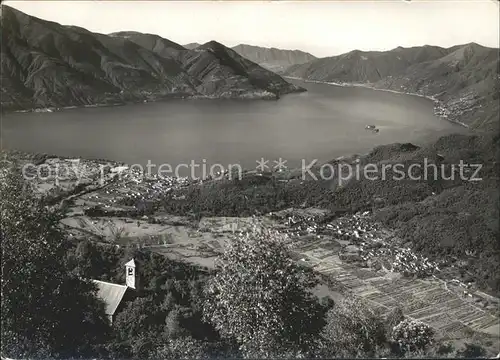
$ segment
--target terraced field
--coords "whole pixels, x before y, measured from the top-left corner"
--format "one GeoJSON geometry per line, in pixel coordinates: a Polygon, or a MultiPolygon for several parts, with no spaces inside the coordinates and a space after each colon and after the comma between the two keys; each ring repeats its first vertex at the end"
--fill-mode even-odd
{"type": "Polygon", "coordinates": [[[323,247],[332,241],[324,238],[296,246],[294,250],[304,263],[308,264],[316,271],[327,276],[351,293],[364,299],[375,308],[385,313],[399,306],[407,316],[420,320],[430,325],[440,332],[451,337],[457,336],[468,329],[499,336],[499,319],[486,310],[476,305],[471,297],[467,295],[460,295],[458,291],[452,291],[445,282],[435,277],[424,279],[414,279],[404,278],[399,274],[386,271],[361,268],[343,262],[333,250],[323,247]]]}
{"type": "MultiPolygon", "coordinates": [[[[268,216],[258,219],[267,226],[289,233],[288,240],[298,262],[311,267],[316,271],[330,279],[333,285],[330,290],[351,293],[364,299],[372,306],[383,314],[399,306],[407,316],[420,320],[432,326],[439,332],[449,337],[459,337],[471,330],[499,336],[499,319],[488,310],[475,303],[473,298],[459,288],[455,287],[436,277],[431,277],[424,279],[406,278],[396,271],[390,271],[383,267],[377,270],[368,266],[360,267],[358,263],[350,263],[340,259],[346,251],[356,251],[357,247],[347,240],[336,239],[330,235],[318,234],[309,228],[301,232],[290,232],[288,227],[268,216]]],[[[207,267],[213,267],[216,257],[223,249],[225,242],[229,240],[233,232],[249,230],[257,220],[250,218],[203,218],[198,221],[190,221],[178,217],[158,216],[155,220],[163,220],[163,224],[152,224],[145,220],[130,220],[116,217],[92,218],[80,215],[68,218],[62,221],[74,230],[78,228],[100,236],[106,241],[120,245],[135,244],[172,258],[181,259],[207,267]],[[116,235],[112,229],[127,229],[119,239],[112,239],[116,235]]]]}
{"type": "MultiPolygon", "coordinates": [[[[159,195],[169,191],[171,187],[182,186],[174,181],[159,182],[155,179],[146,182],[138,183],[126,175],[116,182],[111,175],[107,183],[95,187],[92,181],[100,167],[93,163],[82,162],[69,177],[89,178],[83,191],[74,193],[71,186],[66,190],[72,199],[62,224],[74,238],[94,236],[96,240],[116,246],[134,246],[145,247],[166,256],[181,259],[204,266],[213,267],[214,261],[233,232],[250,230],[257,223],[274,229],[285,234],[297,261],[312,268],[328,280],[331,293],[351,293],[364,299],[375,308],[385,313],[398,305],[408,317],[420,320],[432,326],[445,336],[466,338],[471,330],[499,337],[499,318],[493,309],[498,308],[499,300],[475,290],[458,285],[450,280],[447,271],[440,272],[439,264],[430,262],[400,247],[391,232],[371,222],[369,213],[328,220],[328,212],[318,209],[290,209],[256,218],[236,218],[216,217],[197,220],[156,212],[151,216],[129,218],[128,213],[140,202],[154,201],[159,195]],[[94,208],[103,209],[94,214],[87,211],[94,208]]],[[[57,170],[57,165],[64,159],[54,159],[45,163],[57,170]]],[[[46,188],[45,184],[37,184],[41,192],[46,188]]]]}

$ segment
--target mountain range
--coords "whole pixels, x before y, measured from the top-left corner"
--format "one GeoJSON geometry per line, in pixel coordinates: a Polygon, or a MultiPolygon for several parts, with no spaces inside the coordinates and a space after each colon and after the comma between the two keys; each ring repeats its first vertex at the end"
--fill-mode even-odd
{"type": "MultiPolygon", "coordinates": [[[[282,72],[291,66],[302,64],[317,59],[316,57],[306,52],[298,50],[287,50],[275,48],[270,48],[244,44],[240,44],[230,48],[235,51],[240,55],[252,61],[269,70],[276,72],[282,72]]],[[[198,43],[191,43],[183,45],[187,49],[195,49],[202,45],[198,43]]]]}
{"type": "Polygon", "coordinates": [[[474,43],[445,48],[430,46],[404,48],[400,47],[386,52],[356,50],[342,55],[313,60],[304,64],[290,66],[283,72],[286,76],[321,82],[330,82],[342,84],[358,84],[375,88],[422,95],[434,98],[440,105],[440,114],[450,119],[472,128],[490,131],[498,129],[500,77],[499,72],[499,50],[482,46],[474,43]]]}
{"type": "Polygon", "coordinates": [[[205,44],[191,51],[171,41],[155,35],[132,32],[120,32],[107,35],[95,33],[76,26],[65,26],[33,17],[7,6],[2,6],[1,31],[2,42],[1,61],[1,102],[3,111],[29,109],[149,101],[175,96],[193,96],[223,98],[252,98],[275,99],[281,94],[305,90],[287,82],[281,77],[240,56],[234,51],[214,41],[205,44]]]}
{"type": "Polygon", "coordinates": [[[192,50],[202,45],[198,43],[188,43],[190,44],[186,44],[182,46],[187,49],[192,50]]]}
{"type": "Polygon", "coordinates": [[[283,71],[287,68],[293,65],[303,64],[316,59],[317,58],[309,53],[298,50],[286,50],[274,48],[269,48],[242,44],[232,47],[232,49],[242,56],[256,63],[265,68],[276,72],[283,71]]]}
{"type": "Polygon", "coordinates": [[[389,51],[353,51],[337,56],[318,58],[301,51],[258,47],[244,44],[229,48],[215,41],[204,44],[191,43],[183,46],[157,35],[128,31],[118,32],[106,35],[92,32],[76,26],[65,26],[33,17],[6,6],[2,6],[1,93],[2,111],[147,101],[171,97],[237,98],[276,99],[282,94],[305,90],[286,81],[283,77],[348,85],[358,85],[430,97],[436,101],[438,113],[451,120],[474,129],[489,131],[498,131],[500,77],[499,72],[499,50],[472,43],[445,48],[434,46],[425,46],[406,48],[399,47],[389,51]]]}

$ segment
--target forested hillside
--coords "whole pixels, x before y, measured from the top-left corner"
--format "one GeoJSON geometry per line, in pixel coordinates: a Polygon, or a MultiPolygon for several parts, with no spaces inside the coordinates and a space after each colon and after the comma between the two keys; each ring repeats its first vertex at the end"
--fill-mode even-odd
{"type": "Polygon", "coordinates": [[[213,42],[206,44],[204,48],[192,51],[159,36],[132,32],[121,32],[108,35],[94,33],[79,27],[62,25],[30,16],[7,6],[2,6],[1,30],[2,42],[1,60],[2,80],[2,111],[22,110],[149,101],[171,97],[199,96],[204,97],[233,97],[274,99],[281,94],[304,90],[287,82],[277,75],[240,56],[232,50],[219,44],[214,52],[213,42]]]}
{"type": "Polygon", "coordinates": [[[439,100],[443,106],[439,114],[451,120],[462,123],[472,128],[487,131],[498,131],[500,81],[499,72],[499,48],[489,48],[473,43],[446,48],[431,46],[404,48],[399,47],[390,51],[378,52],[368,52],[356,50],[342,55],[314,60],[304,64],[292,66],[285,71],[285,75],[310,80],[350,84],[362,84],[376,88],[431,96],[439,100]]]}
{"type": "Polygon", "coordinates": [[[7,214],[0,226],[2,249],[2,283],[2,355],[12,358],[49,359],[84,358],[116,359],[270,358],[391,357],[483,355],[485,351],[481,346],[470,344],[457,349],[435,338],[433,329],[423,323],[408,319],[397,309],[383,317],[359,299],[351,298],[336,302],[326,298],[321,300],[310,293],[319,280],[314,273],[294,262],[279,234],[267,230],[236,235],[225,251],[215,271],[208,271],[143,250],[98,244],[88,241],[75,242],[65,241],[57,225],[58,213],[48,211],[15,171],[6,176],[0,187],[2,214],[7,214]],[[88,279],[93,278],[119,283],[123,281],[123,263],[133,257],[140,269],[142,285],[126,302],[116,316],[112,326],[106,320],[102,304],[96,297],[96,290],[88,279]]]}

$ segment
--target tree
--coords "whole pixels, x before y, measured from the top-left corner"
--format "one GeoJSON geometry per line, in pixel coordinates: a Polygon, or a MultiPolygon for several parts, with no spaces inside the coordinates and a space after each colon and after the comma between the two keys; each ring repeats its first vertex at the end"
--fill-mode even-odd
{"type": "Polygon", "coordinates": [[[187,337],[168,340],[160,347],[153,352],[150,358],[153,359],[177,360],[186,359],[207,359],[211,357],[207,356],[208,351],[207,346],[203,342],[187,337]]]}
{"type": "Polygon", "coordinates": [[[400,307],[396,307],[393,309],[387,314],[385,324],[386,322],[386,332],[388,335],[390,337],[395,326],[396,326],[401,322],[404,320],[404,315],[402,310],[400,307]]]}
{"type": "Polygon", "coordinates": [[[401,351],[404,352],[413,352],[425,349],[433,341],[434,331],[431,327],[421,321],[409,319],[405,319],[396,326],[394,328],[392,334],[392,339],[398,344],[401,351]]]}
{"type": "Polygon", "coordinates": [[[127,302],[123,310],[118,313],[114,322],[115,334],[120,341],[128,341],[132,343],[138,339],[142,333],[153,333],[158,334],[162,332],[165,326],[165,323],[167,312],[160,310],[156,300],[153,294],[146,297],[138,297],[131,301],[127,302]]]}
{"type": "Polygon", "coordinates": [[[476,358],[484,358],[487,354],[486,350],[482,347],[479,345],[468,343],[467,342],[462,350],[461,348],[458,352],[457,350],[456,356],[459,358],[471,359],[476,358]]]}
{"type": "Polygon", "coordinates": [[[322,333],[323,343],[323,347],[327,352],[324,356],[329,357],[333,356],[340,357],[373,356],[382,347],[386,345],[385,327],[381,317],[365,303],[359,299],[352,297],[348,297],[335,304],[332,309],[328,312],[327,319],[327,323],[322,333]]]}
{"type": "Polygon", "coordinates": [[[166,334],[169,339],[176,339],[180,337],[185,336],[187,332],[186,330],[182,328],[181,324],[182,318],[182,314],[180,308],[176,306],[176,308],[170,311],[165,319],[165,330],[166,334]]]}
{"type": "Polygon", "coordinates": [[[245,356],[258,357],[288,356],[295,357],[302,353],[306,353],[312,348],[324,323],[325,310],[309,290],[317,283],[316,277],[309,271],[295,263],[289,255],[288,249],[282,236],[266,229],[256,227],[253,231],[237,235],[229,242],[225,251],[217,263],[217,274],[209,280],[205,292],[204,315],[224,337],[235,340],[240,345],[240,349],[245,356]]]}
{"type": "Polygon", "coordinates": [[[48,210],[36,196],[30,185],[24,181],[18,170],[13,169],[4,176],[0,185],[0,237],[2,250],[1,315],[2,355],[13,357],[37,356],[43,358],[51,357],[90,356],[95,353],[95,346],[106,339],[108,327],[103,303],[96,298],[96,288],[94,284],[70,274],[64,266],[65,250],[64,238],[58,227],[59,214],[48,210]]]}

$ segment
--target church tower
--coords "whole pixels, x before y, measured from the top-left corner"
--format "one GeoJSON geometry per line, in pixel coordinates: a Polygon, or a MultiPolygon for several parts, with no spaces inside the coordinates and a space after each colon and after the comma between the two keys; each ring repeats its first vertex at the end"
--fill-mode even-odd
{"type": "Polygon", "coordinates": [[[126,272],[126,286],[133,289],[137,289],[138,285],[136,282],[137,281],[136,276],[136,265],[134,261],[134,259],[131,260],[125,264],[126,272]]]}

